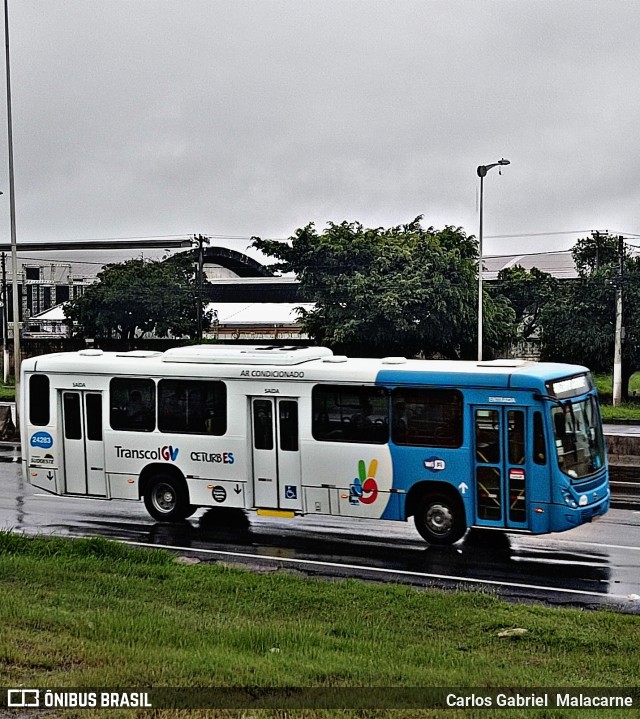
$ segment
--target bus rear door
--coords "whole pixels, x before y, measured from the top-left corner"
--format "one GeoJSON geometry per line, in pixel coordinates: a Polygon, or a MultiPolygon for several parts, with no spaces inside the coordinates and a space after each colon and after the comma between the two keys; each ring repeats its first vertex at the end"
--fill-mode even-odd
{"type": "Polygon", "coordinates": [[[102,393],[85,391],[63,391],[62,396],[64,451],[64,460],[66,484],[65,493],[72,494],[96,496],[106,496],[106,478],[104,466],[104,451],[102,417],[102,393]]]}
{"type": "Polygon", "coordinates": [[[280,398],[262,398],[252,398],[251,420],[252,424],[254,503],[255,507],[288,510],[298,510],[302,508],[301,487],[301,466],[299,444],[298,417],[298,399],[280,398]]]}
{"type": "Polygon", "coordinates": [[[473,487],[476,525],[520,529],[527,528],[527,489],[532,472],[530,450],[527,446],[527,408],[516,408],[489,406],[474,406],[473,411],[474,433],[474,462],[473,487]]]}

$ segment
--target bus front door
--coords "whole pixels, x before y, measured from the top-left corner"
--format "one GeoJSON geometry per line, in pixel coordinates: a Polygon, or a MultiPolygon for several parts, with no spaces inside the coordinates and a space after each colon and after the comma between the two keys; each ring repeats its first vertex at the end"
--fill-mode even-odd
{"type": "Polygon", "coordinates": [[[527,408],[494,407],[474,407],[474,470],[475,524],[479,526],[490,526],[506,528],[522,529],[527,527],[527,480],[531,468],[527,453],[527,408]]]}
{"type": "Polygon", "coordinates": [[[302,508],[301,488],[301,467],[299,445],[298,418],[298,403],[296,399],[264,398],[252,398],[251,407],[254,503],[255,508],[290,510],[298,510],[302,508]]]}
{"type": "Polygon", "coordinates": [[[63,391],[62,395],[64,451],[66,486],[65,493],[72,494],[98,496],[106,496],[106,477],[104,467],[104,452],[102,418],[102,393],[83,391],[63,391]]]}

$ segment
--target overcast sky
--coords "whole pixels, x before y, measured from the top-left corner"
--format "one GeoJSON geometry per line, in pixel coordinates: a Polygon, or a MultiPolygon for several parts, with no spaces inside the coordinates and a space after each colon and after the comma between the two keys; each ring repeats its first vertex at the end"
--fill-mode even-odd
{"type": "MultiPolygon", "coordinates": [[[[617,0],[111,0],[9,0],[17,242],[165,236],[199,233],[245,238],[255,235],[284,238],[311,221],[321,230],[328,221],[357,220],[370,227],[403,224],[422,214],[426,226],[460,225],[469,234],[478,235],[478,165],[509,158],[511,166],[491,170],[484,182],[485,255],[569,249],[578,238],[595,229],[640,236],[640,42],[640,2],[617,0]]],[[[10,234],[5,103],[0,99],[2,134],[0,141],[0,218],[5,243],[10,234]]]]}

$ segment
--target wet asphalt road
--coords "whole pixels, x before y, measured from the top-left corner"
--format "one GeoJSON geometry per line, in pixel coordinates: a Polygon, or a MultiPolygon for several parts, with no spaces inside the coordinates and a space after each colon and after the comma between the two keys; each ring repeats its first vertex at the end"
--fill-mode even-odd
{"type": "Polygon", "coordinates": [[[188,521],[175,525],[158,524],[148,516],[142,503],[63,498],[48,495],[24,483],[11,450],[0,450],[0,524],[0,528],[27,533],[66,536],[101,536],[137,544],[162,546],[202,560],[241,564],[260,571],[285,570],[326,577],[356,577],[378,581],[400,582],[422,587],[475,588],[508,598],[542,601],[551,604],[592,607],[603,606],[640,614],[640,511],[613,509],[602,519],[563,534],[531,536],[471,531],[459,545],[447,548],[428,547],[410,524],[311,516],[287,520],[260,518],[251,513],[220,510],[201,510],[188,521]]]}

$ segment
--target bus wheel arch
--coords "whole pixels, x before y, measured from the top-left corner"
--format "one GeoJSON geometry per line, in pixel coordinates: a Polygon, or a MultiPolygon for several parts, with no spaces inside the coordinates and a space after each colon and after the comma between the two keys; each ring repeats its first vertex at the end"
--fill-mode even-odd
{"type": "Polygon", "coordinates": [[[419,533],[429,544],[440,545],[450,545],[461,539],[468,529],[465,507],[459,492],[456,488],[449,484],[441,482],[423,482],[415,485],[407,496],[406,509],[406,518],[413,515],[416,528],[419,533]]]}
{"type": "Polygon", "coordinates": [[[184,520],[195,512],[196,507],[189,503],[189,494],[185,478],[177,468],[161,464],[152,464],[144,468],[140,476],[140,493],[144,500],[145,506],[150,515],[158,521],[172,522],[184,520]]]}

